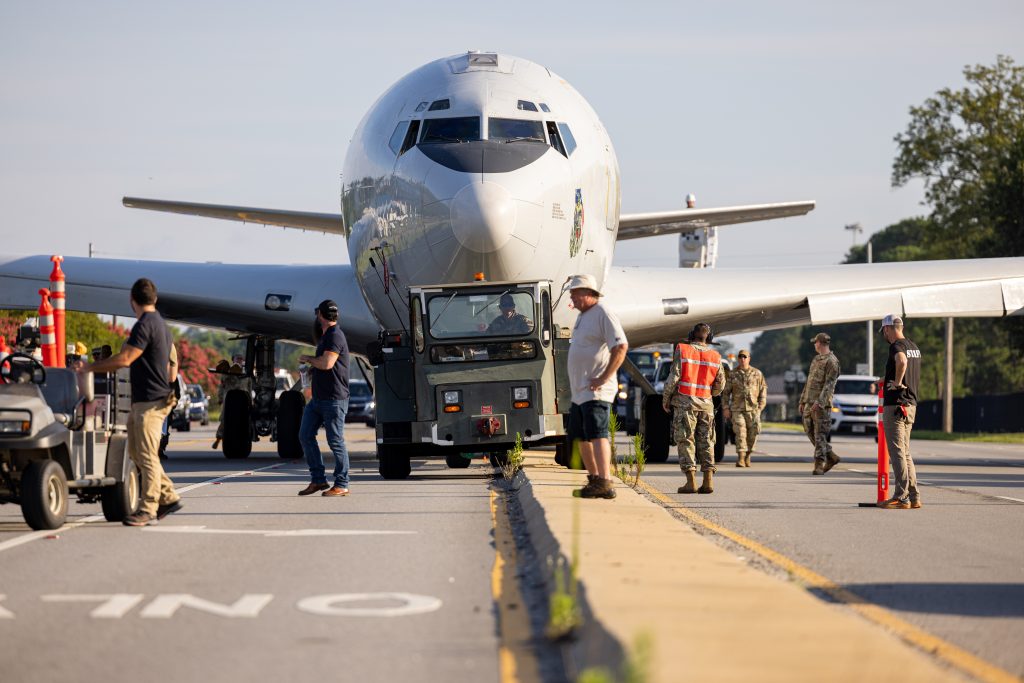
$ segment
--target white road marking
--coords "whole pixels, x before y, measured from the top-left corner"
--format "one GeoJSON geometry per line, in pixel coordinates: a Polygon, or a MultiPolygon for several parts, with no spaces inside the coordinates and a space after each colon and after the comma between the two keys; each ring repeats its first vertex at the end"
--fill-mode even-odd
{"type": "Polygon", "coordinates": [[[1016,498],[1005,496],[994,496],[994,497],[1019,503],[1024,503],[1024,500],[1016,498]]]}
{"type": "MultiPolygon", "coordinates": [[[[82,526],[88,523],[104,520],[106,519],[101,513],[83,518],[75,522],[69,523],[56,530],[44,530],[32,532],[16,537],[0,543],[0,553],[21,545],[82,526]]],[[[175,491],[180,495],[193,490],[231,478],[241,476],[274,468],[280,465],[271,465],[259,469],[229,474],[180,488],[175,491]]]]}
{"type": "Polygon", "coordinates": [[[426,613],[438,610],[442,605],[442,601],[435,597],[403,593],[366,593],[362,594],[338,594],[314,596],[300,600],[296,606],[300,611],[325,616],[375,616],[386,617],[407,616],[426,613]],[[344,606],[344,602],[395,601],[406,603],[402,606],[388,607],[365,607],[344,606]]]}
{"type": "Polygon", "coordinates": [[[385,530],[324,529],[267,530],[241,529],[212,529],[205,526],[154,526],[142,528],[146,532],[171,533],[220,534],[231,534],[258,535],[266,537],[307,537],[340,536],[384,535],[393,535],[416,534],[416,531],[385,530]]]}
{"type": "Polygon", "coordinates": [[[232,605],[226,605],[210,601],[187,594],[160,594],[140,612],[140,616],[144,618],[171,618],[179,608],[185,606],[219,616],[230,618],[257,618],[260,612],[273,598],[273,594],[245,594],[232,605]]]}
{"type": "Polygon", "coordinates": [[[143,594],[49,594],[40,596],[41,600],[45,602],[70,602],[74,603],[87,602],[103,602],[89,613],[92,618],[107,618],[120,619],[145,599],[143,594]]]}

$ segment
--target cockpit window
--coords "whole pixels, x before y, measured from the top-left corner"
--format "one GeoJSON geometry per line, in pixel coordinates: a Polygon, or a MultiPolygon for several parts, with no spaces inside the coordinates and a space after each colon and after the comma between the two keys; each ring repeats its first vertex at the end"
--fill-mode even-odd
{"type": "Polygon", "coordinates": [[[520,110],[537,112],[537,107],[533,102],[522,100],[518,100],[517,107],[520,110]]]}
{"type": "Polygon", "coordinates": [[[447,98],[445,99],[437,100],[431,103],[428,111],[446,110],[450,108],[450,102],[447,98]]]}
{"type": "Polygon", "coordinates": [[[402,143],[406,135],[409,123],[408,121],[403,121],[398,123],[389,141],[389,147],[396,155],[400,154],[402,147],[402,143]]]}
{"type": "Polygon", "coordinates": [[[539,106],[541,110],[541,111],[549,113],[551,111],[549,107],[546,103],[540,103],[539,106]]]}
{"type": "Polygon", "coordinates": [[[562,140],[565,146],[567,154],[570,155],[574,152],[577,147],[577,144],[569,128],[568,124],[564,123],[558,123],[557,128],[561,135],[562,140]]]}
{"type": "Polygon", "coordinates": [[[423,101],[419,103],[415,109],[415,112],[421,112],[427,108],[428,104],[426,101],[423,101]]]}
{"type": "Polygon", "coordinates": [[[476,117],[455,117],[449,118],[424,119],[423,124],[423,133],[419,144],[429,144],[472,141],[480,140],[480,119],[476,117]]]}
{"type": "Polygon", "coordinates": [[[504,142],[510,143],[524,141],[545,143],[542,121],[499,118],[490,118],[488,136],[491,141],[504,142]]]}

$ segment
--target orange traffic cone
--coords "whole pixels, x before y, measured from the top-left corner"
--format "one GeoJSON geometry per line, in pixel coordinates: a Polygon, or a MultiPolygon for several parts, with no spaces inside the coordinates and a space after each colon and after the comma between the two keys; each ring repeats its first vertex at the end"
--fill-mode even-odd
{"type": "Polygon", "coordinates": [[[55,264],[50,275],[50,298],[53,309],[56,351],[56,367],[64,367],[66,363],[65,312],[65,276],[60,266],[63,259],[62,255],[53,255],[50,260],[55,264]]]}
{"type": "Polygon", "coordinates": [[[53,318],[53,309],[49,300],[49,289],[43,288],[38,291],[42,298],[38,312],[43,364],[47,367],[56,367],[57,354],[53,318]]]}

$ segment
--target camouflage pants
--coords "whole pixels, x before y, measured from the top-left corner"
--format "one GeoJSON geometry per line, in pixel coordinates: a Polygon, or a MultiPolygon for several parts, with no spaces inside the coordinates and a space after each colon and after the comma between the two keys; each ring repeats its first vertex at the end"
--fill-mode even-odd
{"type": "Polygon", "coordinates": [[[733,411],[731,419],[737,454],[742,455],[753,450],[760,431],[760,413],[756,411],[733,411]]]}
{"type": "Polygon", "coordinates": [[[827,439],[831,426],[830,413],[823,409],[814,410],[812,405],[806,405],[803,416],[803,429],[814,447],[814,459],[824,462],[827,456],[834,453],[833,449],[827,439]]]}
{"type": "Polygon", "coordinates": [[[673,398],[674,410],[672,424],[673,435],[677,448],[680,467],[682,471],[694,471],[698,468],[695,461],[699,460],[701,471],[717,472],[713,455],[716,436],[713,413],[703,410],[696,410],[680,407],[673,398]]]}

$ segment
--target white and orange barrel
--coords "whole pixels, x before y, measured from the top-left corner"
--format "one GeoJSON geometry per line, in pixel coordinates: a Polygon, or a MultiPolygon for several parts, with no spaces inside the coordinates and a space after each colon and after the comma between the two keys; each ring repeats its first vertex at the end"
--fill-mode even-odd
{"type": "Polygon", "coordinates": [[[65,311],[66,307],[65,288],[65,276],[60,265],[63,260],[62,255],[53,255],[50,260],[54,263],[50,276],[50,298],[53,310],[55,334],[57,354],[56,367],[65,367],[66,361],[65,311]]]}
{"type": "Polygon", "coordinates": [[[47,367],[57,367],[57,354],[53,310],[49,298],[50,293],[48,289],[43,288],[38,290],[41,297],[41,302],[38,312],[41,346],[43,364],[47,367]]]}

